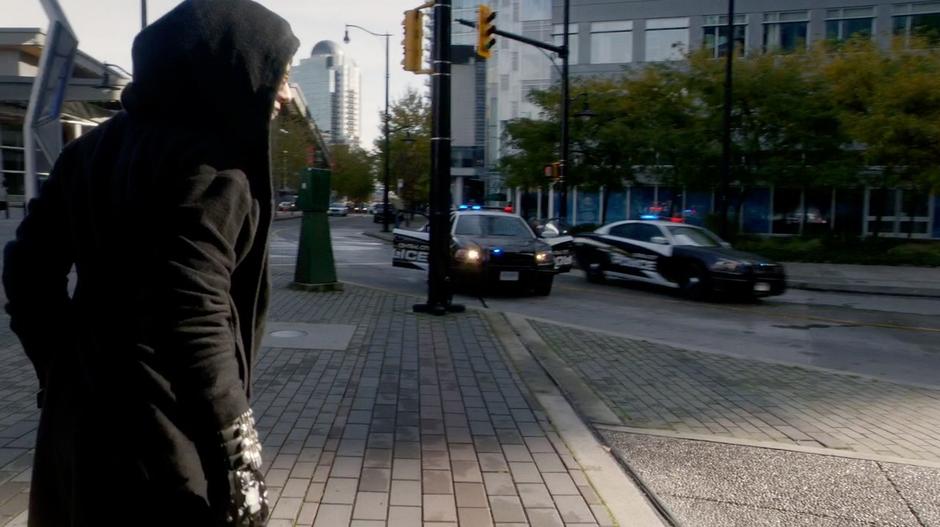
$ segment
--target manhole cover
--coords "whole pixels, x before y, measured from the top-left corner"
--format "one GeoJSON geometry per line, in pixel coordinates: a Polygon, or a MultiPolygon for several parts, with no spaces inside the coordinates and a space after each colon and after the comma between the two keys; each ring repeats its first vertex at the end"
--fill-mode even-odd
{"type": "Polygon", "coordinates": [[[298,330],[280,330],[269,333],[271,337],[280,338],[296,338],[306,336],[307,334],[306,332],[298,330]]]}

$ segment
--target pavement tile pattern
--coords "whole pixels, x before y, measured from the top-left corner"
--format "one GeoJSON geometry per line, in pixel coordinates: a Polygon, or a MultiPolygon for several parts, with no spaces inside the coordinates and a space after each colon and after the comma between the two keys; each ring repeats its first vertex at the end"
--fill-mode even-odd
{"type": "MultiPolygon", "coordinates": [[[[940,391],[902,385],[853,376],[684,350],[639,340],[607,335],[532,321],[532,326],[556,354],[580,375],[627,426],[652,429],[847,450],[863,454],[872,454],[935,462],[940,461],[940,391]]],[[[745,350],[731,350],[740,355],[745,350]]]]}
{"type": "MultiPolygon", "coordinates": [[[[350,286],[342,293],[306,293],[288,289],[290,271],[277,269],[269,321],[348,324],[357,326],[349,348],[343,351],[263,348],[256,369],[253,405],[264,444],[266,479],[274,505],[270,527],[415,526],[613,526],[612,519],[575,460],[510,365],[482,316],[472,312],[456,317],[439,318],[411,313],[415,298],[350,286]]],[[[32,370],[4,321],[0,321],[0,525],[19,525],[25,517],[32,443],[37,422],[32,370]]]]}
{"type": "Polygon", "coordinates": [[[940,469],[786,451],[610,431],[601,431],[607,442],[628,461],[631,467],[683,525],[702,527],[761,527],[770,526],[841,527],[886,526],[906,527],[940,526],[940,502],[937,498],[937,490],[940,486],[940,469]]]}

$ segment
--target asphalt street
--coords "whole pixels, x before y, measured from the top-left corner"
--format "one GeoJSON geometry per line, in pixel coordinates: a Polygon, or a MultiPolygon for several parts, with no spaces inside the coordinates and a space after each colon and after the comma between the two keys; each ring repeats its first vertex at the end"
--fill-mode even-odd
{"type": "MultiPolygon", "coordinates": [[[[557,277],[554,290],[549,298],[508,294],[483,299],[457,295],[458,302],[582,328],[705,352],[853,373],[901,383],[940,387],[940,300],[932,299],[791,290],[784,295],[752,303],[696,303],[666,291],[622,283],[588,284],[577,270],[557,277]]],[[[381,229],[369,216],[331,218],[334,255],[340,280],[420,296],[425,294],[425,274],[419,271],[391,267],[391,245],[362,233],[381,229]]],[[[299,235],[300,219],[276,222],[272,238],[272,265],[293,267],[299,235]]]]}

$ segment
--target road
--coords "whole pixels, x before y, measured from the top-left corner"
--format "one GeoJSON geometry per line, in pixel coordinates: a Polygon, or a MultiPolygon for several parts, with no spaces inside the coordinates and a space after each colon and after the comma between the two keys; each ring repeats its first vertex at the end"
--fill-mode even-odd
{"type": "MultiPolygon", "coordinates": [[[[457,295],[456,301],[468,305],[521,314],[527,317],[706,352],[849,372],[902,383],[940,387],[940,300],[917,298],[797,291],[752,304],[693,302],[661,290],[624,284],[590,284],[577,271],[559,276],[550,297],[508,296],[482,299],[457,295]]],[[[391,245],[361,233],[379,230],[370,217],[351,216],[331,219],[333,249],[340,280],[424,297],[426,288],[424,272],[391,267],[391,245]]],[[[272,266],[293,266],[299,237],[300,219],[276,222],[272,238],[272,266]]]]}

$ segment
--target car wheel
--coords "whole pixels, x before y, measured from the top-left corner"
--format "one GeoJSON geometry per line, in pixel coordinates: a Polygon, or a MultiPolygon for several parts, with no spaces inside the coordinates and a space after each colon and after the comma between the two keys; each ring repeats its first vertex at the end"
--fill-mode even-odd
{"type": "Polygon", "coordinates": [[[704,266],[697,262],[691,262],[687,264],[680,281],[680,284],[687,297],[693,300],[702,301],[707,300],[711,295],[711,286],[708,273],[704,266]]]}
{"type": "Polygon", "coordinates": [[[586,280],[591,283],[597,283],[597,284],[605,282],[606,279],[601,264],[597,263],[592,263],[594,264],[590,264],[584,268],[586,280]]]}
{"type": "Polygon", "coordinates": [[[550,295],[553,285],[554,274],[542,277],[537,277],[535,282],[534,291],[536,295],[542,296],[546,296],[550,295]]]}

